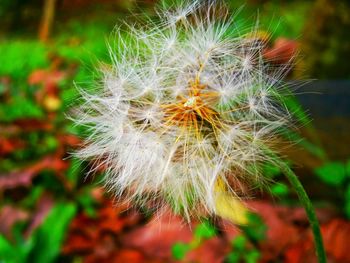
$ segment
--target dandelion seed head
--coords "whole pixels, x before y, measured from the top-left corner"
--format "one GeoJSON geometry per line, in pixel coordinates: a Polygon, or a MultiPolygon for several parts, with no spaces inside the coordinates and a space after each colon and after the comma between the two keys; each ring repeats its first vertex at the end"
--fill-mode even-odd
{"type": "MultiPolygon", "coordinates": [[[[267,152],[279,129],[288,123],[289,115],[283,104],[277,98],[286,66],[271,66],[263,57],[264,44],[237,30],[234,16],[224,15],[222,19],[215,17],[215,5],[202,5],[196,1],[184,7],[175,8],[175,13],[165,9],[158,11],[160,22],[140,27],[131,24],[125,36],[117,31],[118,42],[110,46],[111,66],[102,69],[103,75],[100,87],[92,94],[81,91],[84,102],[78,110],[75,121],[88,128],[90,134],[85,140],[85,145],[76,154],[81,158],[93,161],[95,171],[101,166],[105,167],[105,182],[107,189],[117,197],[143,205],[153,204],[157,208],[167,203],[187,217],[200,216],[204,213],[215,214],[219,182],[224,193],[240,198],[245,191],[243,185],[260,183],[265,180],[259,168],[260,163],[276,161],[267,152]]],[[[253,27],[251,36],[257,30],[253,27]]]]}

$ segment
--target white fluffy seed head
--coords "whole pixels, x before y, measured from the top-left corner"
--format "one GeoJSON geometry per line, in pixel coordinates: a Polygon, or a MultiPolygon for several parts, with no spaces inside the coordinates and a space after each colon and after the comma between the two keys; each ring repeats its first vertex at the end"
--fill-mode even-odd
{"type": "Polygon", "coordinates": [[[215,213],[218,183],[225,185],[220,189],[240,198],[249,183],[262,183],[264,179],[259,168],[260,163],[276,161],[268,153],[280,127],[286,124],[288,115],[277,95],[281,86],[281,79],[286,71],[285,65],[272,66],[263,58],[264,44],[257,36],[255,26],[249,33],[240,31],[236,25],[235,17],[226,14],[217,19],[216,6],[201,5],[196,1],[182,8],[176,8],[174,13],[168,10],[159,11],[158,22],[151,22],[143,27],[129,26],[127,32],[118,31],[115,46],[109,48],[113,66],[103,70],[102,86],[93,94],[81,93],[85,103],[81,106],[76,118],[77,123],[87,126],[91,133],[86,139],[86,145],[76,153],[81,158],[94,160],[95,169],[102,165],[106,170],[105,181],[109,190],[119,198],[131,200],[142,205],[156,205],[169,204],[187,216],[215,213]]]}

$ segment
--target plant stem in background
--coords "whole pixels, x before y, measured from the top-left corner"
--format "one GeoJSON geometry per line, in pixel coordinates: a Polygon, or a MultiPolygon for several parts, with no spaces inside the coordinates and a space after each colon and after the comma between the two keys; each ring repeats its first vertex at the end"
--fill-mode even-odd
{"type": "Polygon", "coordinates": [[[42,42],[46,42],[48,40],[53,22],[54,18],[56,2],[56,0],[45,0],[43,10],[43,14],[40,25],[39,30],[39,38],[42,42]]]}
{"type": "Polygon", "coordinates": [[[326,256],[323,244],[322,237],[320,229],[319,224],[315,211],[311,202],[303,186],[293,171],[285,164],[282,168],[284,173],[293,187],[297,194],[307,214],[313,232],[315,244],[316,252],[318,259],[319,263],[326,263],[326,256]]]}

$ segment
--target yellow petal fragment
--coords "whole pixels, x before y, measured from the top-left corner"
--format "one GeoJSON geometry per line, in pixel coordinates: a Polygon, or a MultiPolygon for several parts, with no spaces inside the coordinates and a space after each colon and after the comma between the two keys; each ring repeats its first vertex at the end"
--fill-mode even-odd
{"type": "Polygon", "coordinates": [[[215,195],[216,197],[215,202],[216,210],[216,214],[221,217],[232,222],[232,223],[240,225],[244,225],[248,224],[248,218],[247,216],[249,211],[239,199],[228,192],[225,188],[224,184],[221,179],[218,179],[216,184],[215,191],[215,195]]]}

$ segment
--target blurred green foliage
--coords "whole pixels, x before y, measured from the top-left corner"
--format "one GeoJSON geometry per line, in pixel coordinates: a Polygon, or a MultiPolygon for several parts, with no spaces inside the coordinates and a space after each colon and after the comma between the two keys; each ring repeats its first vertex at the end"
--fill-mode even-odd
{"type": "Polygon", "coordinates": [[[34,40],[25,41],[17,39],[8,39],[5,41],[0,42],[0,58],[1,64],[0,71],[0,75],[7,75],[11,77],[15,80],[25,80],[32,71],[39,68],[44,68],[48,66],[49,62],[47,56],[48,48],[44,44],[34,40]]]}
{"type": "Polygon", "coordinates": [[[255,248],[249,248],[249,241],[245,235],[238,235],[232,242],[232,248],[233,252],[229,253],[225,260],[225,263],[237,263],[241,262],[254,263],[258,262],[261,255],[260,254],[259,250],[255,248]]]}
{"type": "Polygon", "coordinates": [[[346,167],[343,163],[339,162],[328,162],[321,166],[315,169],[315,173],[326,183],[335,186],[340,186],[344,181],[346,177],[346,167]]]}
{"type": "Polygon", "coordinates": [[[330,161],[326,162],[322,165],[314,169],[314,173],[326,184],[335,190],[339,195],[342,201],[342,205],[345,216],[350,219],[350,159],[346,162],[334,161],[330,161]]]}
{"type": "Polygon", "coordinates": [[[173,258],[177,260],[181,260],[185,258],[186,254],[191,250],[191,246],[189,244],[185,243],[177,242],[172,247],[172,252],[173,258]]]}

